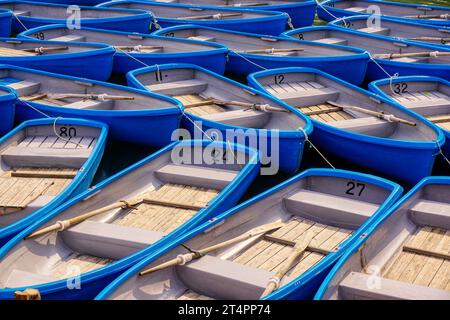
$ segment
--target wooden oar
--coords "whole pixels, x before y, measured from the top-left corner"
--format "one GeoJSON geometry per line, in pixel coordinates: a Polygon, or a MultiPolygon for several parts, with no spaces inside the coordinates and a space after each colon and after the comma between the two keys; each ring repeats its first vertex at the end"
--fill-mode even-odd
{"type": "Polygon", "coordinates": [[[163,46],[150,46],[139,45],[135,46],[115,46],[114,48],[118,49],[119,50],[133,50],[137,51],[146,50],[159,50],[163,49],[163,46]]]}
{"type": "Polygon", "coordinates": [[[208,247],[199,250],[194,253],[190,253],[183,255],[177,257],[159,265],[145,270],[140,272],[139,275],[141,276],[161,270],[169,268],[175,266],[184,264],[195,259],[198,259],[207,254],[232,245],[246,240],[256,236],[261,235],[273,230],[278,229],[285,225],[283,222],[276,222],[274,223],[270,223],[253,229],[241,235],[218,244],[208,247]]]}
{"type": "Polygon", "coordinates": [[[429,57],[433,58],[438,57],[443,57],[450,56],[450,52],[431,51],[429,52],[424,52],[404,53],[400,53],[380,54],[376,54],[372,57],[379,59],[392,59],[408,57],[429,57]]]}
{"type": "Polygon", "coordinates": [[[396,122],[412,126],[416,126],[417,124],[413,122],[397,117],[393,115],[388,115],[382,112],[373,111],[371,110],[359,107],[351,106],[346,106],[340,105],[340,104],[333,101],[327,101],[327,103],[333,106],[341,108],[343,110],[347,109],[366,114],[391,122],[396,122]]]}
{"type": "Polygon", "coordinates": [[[122,200],[102,208],[88,212],[73,218],[61,221],[47,227],[45,227],[25,237],[25,239],[30,239],[42,235],[55,231],[63,230],[80,223],[90,218],[115,209],[120,208],[125,209],[129,208],[133,208],[144,201],[141,199],[139,200],[130,201],[130,202],[122,200]]]}
{"type": "Polygon", "coordinates": [[[441,19],[448,20],[450,19],[450,15],[448,14],[436,14],[434,15],[411,15],[403,16],[403,18],[408,18],[425,19],[441,19]]]}
{"type": "Polygon", "coordinates": [[[53,47],[41,47],[37,48],[21,49],[22,50],[26,52],[33,52],[38,54],[41,55],[48,52],[58,51],[62,50],[66,50],[69,48],[66,46],[55,46],[53,47]]]}
{"type": "Polygon", "coordinates": [[[227,13],[221,14],[223,13],[219,13],[217,14],[205,15],[191,16],[183,17],[179,17],[180,19],[187,20],[192,20],[211,19],[220,19],[229,17],[242,16],[242,13],[227,13]]]}
{"type": "Polygon", "coordinates": [[[256,2],[254,3],[241,3],[228,5],[226,6],[241,7],[246,7],[261,6],[265,6],[270,4],[266,2],[256,2]]]}
{"type": "Polygon", "coordinates": [[[275,290],[278,289],[280,282],[282,279],[295,263],[298,259],[305,251],[308,247],[314,235],[307,235],[299,240],[293,248],[291,255],[289,256],[271,279],[261,297],[263,297],[269,294],[275,290]]]}
{"type": "Polygon", "coordinates": [[[410,38],[405,38],[408,40],[428,41],[433,41],[446,42],[450,42],[450,38],[446,38],[432,37],[414,37],[410,38]]]}
{"type": "Polygon", "coordinates": [[[259,54],[257,53],[270,54],[280,53],[293,52],[301,52],[305,50],[301,48],[286,48],[278,49],[272,48],[270,49],[261,49],[249,50],[239,51],[242,53],[259,54]]]}
{"type": "Polygon", "coordinates": [[[81,99],[96,100],[134,100],[135,98],[131,96],[123,96],[103,94],[88,94],[66,93],[61,93],[59,94],[46,94],[46,96],[52,99],[73,99],[71,98],[77,99],[77,98],[81,99]]]}
{"type": "Polygon", "coordinates": [[[450,115],[442,115],[438,116],[433,116],[426,118],[429,120],[433,122],[438,124],[439,123],[443,123],[450,122],[450,115]]]}
{"type": "Polygon", "coordinates": [[[203,106],[211,105],[215,104],[216,105],[231,105],[243,107],[247,108],[251,108],[256,110],[263,111],[284,112],[289,113],[290,111],[289,110],[271,106],[272,105],[265,104],[251,103],[247,102],[235,101],[229,100],[231,101],[226,101],[212,98],[206,99],[208,100],[183,105],[186,109],[203,106]]]}

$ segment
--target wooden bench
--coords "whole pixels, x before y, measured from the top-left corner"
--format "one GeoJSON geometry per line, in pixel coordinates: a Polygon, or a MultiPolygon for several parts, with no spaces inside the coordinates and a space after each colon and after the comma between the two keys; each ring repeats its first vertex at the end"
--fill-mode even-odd
{"type": "Polygon", "coordinates": [[[75,42],[84,42],[86,39],[86,37],[84,36],[73,34],[68,34],[66,35],[57,37],[49,39],[46,40],[50,40],[55,41],[75,42]]]}
{"type": "Polygon", "coordinates": [[[336,121],[329,124],[335,127],[341,129],[363,134],[369,135],[382,136],[387,136],[393,127],[396,123],[389,122],[385,120],[379,119],[375,117],[361,117],[363,118],[346,119],[348,120],[336,121]]]}
{"type": "Polygon", "coordinates": [[[390,300],[394,299],[411,300],[450,300],[450,292],[448,291],[432,288],[384,278],[380,277],[376,278],[372,275],[365,274],[357,272],[352,272],[339,284],[339,293],[343,299],[368,299],[372,300],[375,299],[390,300]],[[373,287],[367,285],[372,283],[373,287]]]}
{"type": "Polygon", "coordinates": [[[202,116],[203,118],[207,120],[219,122],[231,125],[244,127],[251,128],[263,128],[269,119],[269,113],[253,110],[237,110],[218,113],[210,114],[202,116]]]}
{"type": "Polygon", "coordinates": [[[150,91],[162,94],[168,94],[172,96],[179,95],[194,94],[202,92],[206,89],[208,84],[206,82],[194,79],[190,80],[186,80],[178,81],[163,83],[159,83],[146,86],[150,91]]]}
{"type": "Polygon", "coordinates": [[[224,188],[231,183],[231,182],[237,175],[236,171],[220,169],[213,167],[209,168],[191,165],[179,165],[169,164],[157,170],[155,174],[157,178],[165,182],[184,185],[189,185],[202,187],[220,190],[224,188]]]}
{"type": "Polygon", "coordinates": [[[339,91],[331,88],[327,88],[323,88],[315,89],[311,89],[300,91],[291,92],[275,93],[276,97],[280,99],[286,103],[293,106],[300,107],[319,104],[323,103],[326,101],[332,101],[337,100],[339,95],[339,91]]]}
{"type": "Polygon", "coordinates": [[[315,40],[315,42],[317,42],[329,44],[346,45],[348,44],[348,42],[347,40],[333,37],[328,37],[330,38],[326,38],[315,40]]]}
{"type": "Polygon", "coordinates": [[[355,228],[359,227],[363,223],[378,209],[379,205],[352,199],[319,192],[307,190],[303,190],[284,199],[284,204],[289,212],[327,224],[355,228]]]}
{"type": "Polygon", "coordinates": [[[445,203],[427,200],[425,199],[418,199],[409,210],[411,217],[417,224],[425,226],[432,226],[441,228],[446,229],[450,229],[450,203],[445,203]]]}
{"type": "Polygon", "coordinates": [[[198,35],[200,36],[192,36],[188,37],[189,40],[204,41],[210,42],[214,42],[216,41],[215,37],[207,36],[202,36],[198,35]]]}
{"type": "Polygon", "coordinates": [[[29,96],[39,92],[41,85],[41,83],[28,80],[23,80],[21,81],[20,81],[8,84],[8,86],[16,91],[19,96],[29,96]]]}
{"type": "Polygon", "coordinates": [[[389,35],[390,31],[390,28],[378,27],[380,28],[368,27],[364,27],[366,28],[361,28],[356,30],[358,31],[371,34],[386,35],[386,36],[389,35]]]}

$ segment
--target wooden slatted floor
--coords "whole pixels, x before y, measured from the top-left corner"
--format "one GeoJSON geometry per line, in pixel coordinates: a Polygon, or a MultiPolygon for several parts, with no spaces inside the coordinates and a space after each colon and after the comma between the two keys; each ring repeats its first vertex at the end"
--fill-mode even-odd
{"type": "MultiPolygon", "coordinates": [[[[124,214],[114,221],[115,224],[161,232],[169,233],[191,218],[197,212],[198,211],[144,203],[139,205],[137,209],[125,212],[124,214]]],[[[194,187],[190,186],[169,184],[166,184],[156,190],[148,191],[142,195],[145,198],[150,198],[156,200],[171,202],[175,201],[179,203],[204,207],[211,200],[218,194],[217,190],[194,187]]]]}
{"type": "MultiPolygon", "coordinates": [[[[385,272],[382,277],[394,280],[416,284],[444,290],[450,291],[450,260],[446,260],[426,255],[403,251],[385,272]]],[[[407,245],[430,251],[439,252],[450,254],[450,230],[428,227],[423,227],[417,229],[413,235],[406,243],[407,245]]]]}
{"type": "MultiPolygon", "coordinates": [[[[305,236],[313,237],[310,244],[324,250],[331,251],[351,235],[352,231],[329,226],[305,219],[301,219],[297,217],[292,217],[284,226],[273,233],[273,235],[287,240],[296,241],[305,236]]],[[[291,246],[276,243],[266,240],[261,240],[238,254],[233,260],[235,262],[269,271],[276,272],[290,255],[293,249],[291,246]]],[[[309,269],[321,260],[325,255],[307,250],[287,274],[286,277],[297,277],[309,269]]]]}
{"type": "MultiPolygon", "coordinates": [[[[290,82],[279,84],[273,84],[265,86],[266,90],[267,90],[272,94],[276,96],[277,94],[298,92],[299,94],[308,92],[308,90],[321,89],[325,88],[324,86],[316,82],[312,81],[305,81],[303,82],[290,82]]],[[[338,111],[332,112],[326,111],[333,107],[332,105],[325,103],[298,108],[300,111],[305,112],[317,111],[321,110],[323,113],[309,116],[318,121],[328,123],[326,122],[341,121],[339,120],[353,119],[354,117],[344,111],[338,111]]]]}
{"type": "Polygon", "coordinates": [[[36,56],[37,54],[33,52],[29,52],[18,49],[11,48],[5,47],[0,47],[0,56],[13,56],[17,57],[22,56],[36,56]]]}
{"type": "Polygon", "coordinates": [[[76,276],[83,273],[99,268],[113,262],[113,260],[95,257],[87,255],[82,254],[74,253],[67,258],[56,265],[52,271],[52,276],[56,279],[63,279],[76,276]]]}
{"type": "Polygon", "coordinates": [[[187,290],[187,291],[177,298],[177,300],[214,300],[214,299],[197,293],[191,290],[187,290]]]}
{"type": "MultiPolygon", "coordinates": [[[[406,92],[399,95],[392,95],[391,97],[395,100],[401,104],[405,104],[405,103],[410,105],[415,102],[419,102],[423,103],[436,101],[441,100],[447,100],[450,106],[450,97],[442,92],[436,91],[421,91],[419,92],[406,92]]],[[[426,117],[431,121],[436,123],[437,125],[446,130],[450,130],[450,113],[448,114],[437,115],[426,117]]]]}
{"type": "MultiPolygon", "coordinates": [[[[196,107],[188,108],[187,107],[186,111],[192,114],[200,116],[205,115],[223,112],[227,111],[223,107],[213,104],[212,105],[196,107]]],[[[194,94],[190,94],[188,95],[173,96],[177,99],[184,105],[188,105],[193,103],[205,101],[206,99],[198,95],[194,94]]]]}
{"type": "Polygon", "coordinates": [[[65,138],[62,139],[56,136],[29,136],[24,139],[18,144],[19,147],[42,148],[74,149],[87,148],[92,149],[95,145],[97,138],[91,137],[86,137],[82,136],[65,138]]]}

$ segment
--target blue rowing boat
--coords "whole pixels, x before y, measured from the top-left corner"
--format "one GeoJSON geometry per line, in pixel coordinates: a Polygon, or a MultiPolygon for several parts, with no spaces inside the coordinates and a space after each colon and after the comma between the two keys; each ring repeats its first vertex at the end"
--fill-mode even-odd
{"type": "Polygon", "coordinates": [[[11,35],[11,31],[12,17],[13,17],[12,12],[8,10],[0,9],[0,37],[8,37],[11,35]]]}
{"type": "Polygon", "coordinates": [[[93,299],[102,289],[123,272],[137,263],[143,258],[155,252],[180,236],[208,220],[227,210],[237,203],[259,172],[258,153],[238,145],[215,142],[186,140],[182,142],[175,142],[117,174],[105,180],[46,215],[15,237],[0,249],[0,299],[13,299],[15,292],[30,288],[38,290],[42,299],[93,299]],[[77,273],[77,282],[72,281],[71,270],[77,273]],[[41,228],[51,227],[54,232],[47,232],[41,228]],[[233,155],[244,161],[235,162],[233,155]],[[60,227],[54,229],[55,224],[60,227]]]}
{"type": "Polygon", "coordinates": [[[64,202],[84,191],[90,186],[102,157],[106,142],[108,129],[106,125],[92,121],[66,118],[62,119],[49,118],[30,121],[25,122],[0,139],[1,158],[0,211],[0,247],[15,235],[42,218],[64,202]]]}
{"type": "Polygon", "coordinates": [[[211,27],[228,30],[232,30],[246,32],[261,33],[273,35],[278,35],[284,31],[288,23],[289,18],[287,14],[281,12],[246,9],[226,8],[222,8],[211,6],[192,6],[179,4],[151,2],[147,1],[110,1],[97,6],[101,7],[131,9],[145,10],[153,14],[154,20],[151,26],[151,31],[156,31],[162,28],[170,27],[179,25],[192,24],[211,27]]]}
{"type": "Polygon", "coordinates": [[[330,272],[316,294],[315,299],[330,300],[450,300],[448,269],[449,257],[447,245],[450,239],[450,223],[449,219],[450,207],[450,177],[446,177],[429,177],[423,180],[386,212],[371,226],[366,231],[366,235],[350,246],[347,251],[330,272]]]}
{"type": "Polygon", "coordinates": [[[220,141],[229,141],[242,144],[259,150],[262,164],[268,167],[266,174],[271,175],[276,174],[280,170],[286,173],[295,173],[300,167],[306,137],[312,132],[311,122],[299,112],[263,93],[197,66],[186,64],[168,64],[139,69],[131,72],[127,76],[129,86],[135,87],[157,93],[171,96],[179,100],[184,106],[182,125],[196,139],[214,139],[220,141]]]}
{"type": "Polygon", "coordinates": [[[146,33],[153,18],[150,13],[140,10],[133,10],[113,9],[90,7],[78,6],[77,9],[60,4],[55,4],[39,2],[23,1],[0,0],[0,8],[7,9],[13,12],[14,16],[13,23],[13,31],[17,33],[22,32],[28,29],[51,24],[64,24],[74,28],[78,28],[82,26],[131,32],[135,32],[146,33]]]}
{"type": "Polygon", "coordinates": [[[245,9],[245,8],[261,10],[278,11],[288,14],[292,25],[296,28],[310,26],[313,24],[314,18],[316,11],[316,0],[262,0],[264,1],[256,0],[178,0],[172,0],[168,1],[162,0],[154,0],[155,2],[168,3],[166,2],[194,5],[202,5],[237,8],[245,9]]]}
{"type": "Polygon", "coordinates": [[[391,17],[381,16],[376,20],[372,17],[368,15],[358,15],[337,19],[329,23],[329,25],[345,28],[369,34],[374,34],[392,37],[398,39],[430,43],[437,45],[450,45],[450,26],[443,26],[427,25],[419,23],[401,20],[391,17]]]}
{"type": "Polygon", "coordinates": [[[410,76],[408,77],[400,77],[393,79],[384,79],[373,82],[369,84],[369,90],[375,93],[388,98],[405,107],[425,117],[429,120],[437,125],[443,130],[446,137],[446,143],[443,147],[442,151],[446,157],[450,158],[450,82],[440,78],[421,76],[410,76]]]}
{"type": "Polygon", "coordinates": [[[33,39],[0,38],[0,64],[16,65],[17,66],[80,77],[107,81],[111,75],[113,64],[114,48],[105,44],[51,41],[44,41],[33,39]]]}
{"type": "Polygon", "coordinates": [[[342,170],[310,169],[241,204],[173,241],[157,252],[153,252],[112,282],[97,296],[96,300],[166,300],[185,299],[254,300],[261,297],[268,300],[277,299],[310,299],[330,269],[354,242],[363,236],[364,232],[384,214],[402,193],[402,188],[395,183],[373,176],[342,170]],[[187,248],[198,251],[203,254],[192,257],[187,248]],[[164,290],[159,289],[161,283],[165,283],[164,290]],[[210,249],[214,245],[219,247],[210,249]]]}
{"type": "Polygon", "coordinates": [[[10,66],[0,66],[0,84],[8,86],[15,90],[19,98],[16,108],[16,117],[18,121],[40,118],[44,115],[55,117],[82,118],[98,121],[108,124],[110,128],[110,136],[117,140],[142,144],[160,148],[170,143],[172,134],[179,126],[182,109],[181,103],[174,99],[145,91],[109,83],[55,74],[10,66]]]}
{"type": "Polygon", "coordinates": [[[1,114],[0,121],[0,138],[7,133],[13,128],[15,116],[15,104],[17,97],[13,89],[5,86],[0,86],[0,116],[1,114]]]}
{"type": "Polygon", "coordinates": [[[169,37],[183,38],[221,43],[229,49],[226,71],[245,76],[253,72],[275,68],[301,66],[317,68],[355,84],[361,84],[364,78],[369,57],[362,49],[320,43],[301,41],[287,38],[228,31],[199,26],[187,25],[161,29],[153,34],[169,37]]]}
{"type": "Polygon", "coordinates": [[[347,83],[322,71],[306,68],[284,68],[264,71],[249,75],[249,84],[259,90],[263,90],[290,105],[298,108],[303,114],[311,116],[314,126],[314,130],[311,138],[318,148],[347,161],[375,171],[385,176],[401,180],[410,184],[414,184],[431,173],[435,159],[445,139],[441,130],[436,126],[420,116],[393,103],[388,99],[382,98],[358,87],[347,83]]]}
{"type": "MultiPolygon", "coordinates": [[[[361,48],[369,52],[373,60],[369,62],[366,74],[366,80],[371,81],[397,75],[403,76],[412,75],[425,75],[441,77],[446,79],[450,79],[450,47],[401,40],[394,38],[379,35],[362,33],[357,31],[341,28],[334,26],[319,26],[315,27],[307,27],[289,31],[283,34],[295,39],[300,39],[322,43],[330,43],[344,45],[361,48]]],[[[352,69],[346,69],[345,72],[349,73],[352,69]]]]}
{"type": "Polygon", "coordinates": [[[223,74],[225,70],[226,57],[228,52],[227,48],[219,44],[202,42],[193,40],[169,38],[142,34],[103,30],[83,27],[82,29],[69,29],[64,25],[52,25],[30,29],[18,35],[19,38],[25,37],[57,41],[71,41],[105,43],[114,46],[116,50],[114,57],[113,72],[122,74],[132,70],[156,64],[175,63],[189,63],[196,64],[217,73],[223,74]]]}
{"type": "Polygon", "coordinates": [[[321,3],[317,8],[317,12],[320,19],[330,21],[343,17],[364,14],[369,14],[389,16],[399,19],[418,23],[445,26],[450,26],[450,7],[435,6],[422,4],[406,3],[372,0],[328,0],[321,3]]]}

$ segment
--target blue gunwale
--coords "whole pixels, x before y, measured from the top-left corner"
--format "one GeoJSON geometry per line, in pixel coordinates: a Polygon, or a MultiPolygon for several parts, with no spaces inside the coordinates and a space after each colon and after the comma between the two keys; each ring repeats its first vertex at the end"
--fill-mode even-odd
{"type": "Polygon", "coordinates": [[[0,145],[2,144],[19,132],[31,126],[46,125],[60,123],[90,127],[95,127],[101,130],[95,146],[92,151],[90,156],[79,170],[69,185],[50,202],[45,206],[31,213],[25,217],[5,227],[0,228],[0,242],[5,239],[23,230],[31,224],[40,219],[38,218],[46,215],[76,193],[83,191],[88,186],[83,187],[83,182],[87,179],[92,180],[103,155],[109,129],[107,125],[96,121],[73,118],[45,118],[41,119],[25,121],[0,139],[0,145]],[[82,187],[83,190],[77,190],[82,187]]]}
{"type": "MultiPolygon", "coordinates": [[[[179,114],[183,108],[182,104],[179,101],[167,96],[154,93],[148,91],[101,81],[58,74],[37,70],[3,64],[0,64],[0,69],[9,69],[38,74],[47,76],[91,83],[122,90],[128,91],[158,99],[163,100],[172,104],[173,104],[173,108],[161,108],[138,110],[90,110],[70,109],[71,113],[78,115],[82,117],[84,114],[113,117],[131,116],[148,115],[156,115],[154,116],[164,115],[179,114]]],[[[30,104],[38,106],[40,110],[57,112],[61,108],[57,106],[53,107],[35,102],[26,102],[30,104]]],[[[19,98],[19,104],[20,102],[20,96],[19,98]]]]}
{"type": "Polygon", "coordinates": [[[294,293],[297,287],[314,279],[315,276],[333,263],[348,249],[350,245],[368,229],[402,194],[403,188],[398,184],[382,178],[367,174],[337,169],[309,169],[258,195],[217,216],[217,217],[186,233],[182,236],[156,251],[125,272],[113,281],[101,292],[97,296],[94,300],[104,300],[127,279],[134,274],[169,251],[206,230],[218,224],[230,216],[269,196],[298,181],[304,178],[312,176],[328,176],[352,179],[364,181],[392,191],[390,195],[373,215],[359,228],[353,233],[352,237],[347,240],[339,246],[337,250],[329,254],[316,265],[294,280],[264,298],[265,300],[280,299],[284,299],[290,294],[294,293]]]}
{"type": "MultiPolygon", "coordinates": [[[[245,181],[252,176],[255,177],[260,168],[259,155],[257,151],[238,144],[231,144],[235,150],[246,153],[249,157],[247,164],[241,168],[239,173],[207,206],[196,213],[193,217],[173,231],[153,244],[122,259],[113,262],[103,267],[84,273],[80,275],[80,280],[84,287],[89,283],[106,277],[110,275],[124,270],[130,267],[152,252],[157,251],[166,243],[179,237],[188,230],[192,229],[207,219],[215,219],[211,214],[223,205],[232,193],[236,191],[241,184],[246,185],[245,181]]],[[[216,145],[227,148],[230,144],[218,142],[213,142],[202,140],[186,140],[182,141],[176,141],[125,169],[106,179],[58,207],[22,231],[0,248],[0,260],[14,247],[29,234],[65,210],[86,198],[88,198],[98,192],[103,188],[118,180],[130,172],[143,166],[165,153],[170,151],[176,146],[181,146],[185,145],[196,146],[216,145]]],[[[33,286],[33,288],[38,289],[43,296],[67,290],[67,279],[47,283],[33,286]]],[[[23,287],[24,288],[0,289],[0,299],[11,299],[15,290],[27,289],[23,287]]]]}
{"type": "MultiPolygon", "coordinates": [[[[406,3],[390,1],[368,0],[357,0],[360,1],[375,4],[379,3],[404,7],[423,8],[430,8],[438,10],[449,10],[450,12],[450,7],[437,6],[433,5],[418,4],[410,3],[406,3]]],[[[335,11],[341,15],[350,17],[351,16],[360,15],[361,13],[353,12],[342,8],[332,7],[328,6],[334,3],[346,1],[347,0],[325,0],[327,1],[321,2],[322,6],[325,6],[327,10],[331,12],[335,11]]],[[[437,25],[446,26],[450,25],[450,22],[428,20],[413,18],[405,18],[397,16],[387,16],[403,21],[414,21],[418,23],[426,24],[431,25],[437,25]]],[[[318,7],[318,13],[319,17],[325,20],[327,20],[323,18],[330,15],[319,6],[318,7]],[[319,12],[324,14],[322,16],[319,12]]],[[[326,21],[332,21],[331,19],[326,21]]]]}
{"type": "Polygon", "coordinates": [[[366,229],[364,234],[346,250],[345,254],[341,257],[328,274],[322,283],[313,300],[321,300],[333,278],[340,269],[347,261],[370,237],[377,229],[381,225],[405,203],[424,187],[430,184],[445,184],[450,185],[450,177],[446,176],[431,176],[423,179],[383,214],[372,224],[366,229]]]}
{"type": "Polygon", "coordinates": [[[435,142],[427,141],[411,141],[397,140],[366,135],[358,133],[354,133],[325,124],[311,118],[311,120],[315,126],[322,127],[336,135],[343,137],[354,137],[364,142],[401,148],[409,148],[413,147],[417,149],[427,149],[434,148],[438,149],[438,145],[443,146],[445,142],[445,136],[440,128],[422,116],[404,107],[392,102],[391,100],[384,97],[363,89],[355,85],[351,84],[320,70],[312,68],[293,67],[291,68],[283,68],[267,70],[254,73],[248,76],[248,80],[249,84],[257,89],[265,91],[264,87],[258,82],[258,78],[265,76],[281,73],[295,73],[299,72],[306,73],[315,73],[330,79],[340,84],[348,87],[359,92],[388,104],[393,105],[407,114],[421,122],[425,122],[429,126],[435,131],[437,137],[435,142]]]}
{"type": "MultiPolygon", "coordinates": [[[[0,90],[6,92],[6,94],[1,94],[0,97],[0,102],[14,100],[18,99],[17,95],[14,89],[4,85],[0,85],[0,90]]],[[[1,68],[1,64],[0,66],[1,68]]]]}
{"type": "MultiPolygon", "coordinates": [[[[179,64],[167,64],[142,68],[131,71],[127,75],[128,84],[134,86],[143,90],[147,90],[143,84],[139,82],[136,76],[157,70],[178,69],[186,68],[191,69],[198,70],[213,76],[221,80],[237,86],[248,91],[255,93],[280,104],[287,109],[288,109],[297,116],[301,118],[305,123],[305,127],[302,129],[309,135],[313,130],[313,125],[309,118],[299,111],[281,101],[274,99],[274,97],[258,90],[240,83],[196,65],[181,63],[179,64]]],[[[195,120],[200,120],[208,125],[216,127],[220,129],[227,129],[231,128],[236,129],[249,129],[245,127],[236,126],[208,120],[196,115],[190,114],[188,115],[195,120]]],[[[297,138],[300,136],[304,137],[303,131],[293,130],[280,130],[280,134],[286,135],[286,137],[297,138]]],[[[271,130],[267,130],[268,134],[271,130]]]]}

